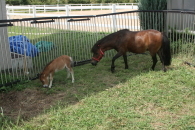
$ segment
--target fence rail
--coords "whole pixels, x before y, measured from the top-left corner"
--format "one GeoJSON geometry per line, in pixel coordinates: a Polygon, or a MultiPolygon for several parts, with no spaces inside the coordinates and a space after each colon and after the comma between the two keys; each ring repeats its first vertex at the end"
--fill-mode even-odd
{"type": "MultiPolygon", "coordinates": [[[[72,56],[75,62],[75,65],[79,65],[91,59],[92,55],[90,51],[92,46],[100,39],[108,34],[118,30],[126,28],[132,31],[137,31],[145,29],[154,29],[161,30],[167,33],[171,42],[171,48],[173,56],[182,55],[182,59],[186,58],[194,62],[194,41],[195,37],[194,30],[195,12],[167,11],[127,11],[129,12],[112,13],[99,15],[77,16],[52,17],[32,18],[5,20],[0,20],[0,34],[1,38],[0,51],[2,56],[0,66],[1,71],[0,76],[0,87],[6,85],[11,85],[20,81],[36,78],[46,64],[53,59],[63,54],[72,56]]],[[[115,52],[116,51],[113,50],[106,52],[106,57],[112,57],[115,52]]]]}
{"type": "Polygon", "coordinates": [[[68,12],[75,10],[81,10],[79,11],[88,10],[112,10],[112,13],[116,12],[116,10],[121,9],[138,9],[137,4],[138,3],[117,3],[115,4],[76,4],[58,5],[37,5],[19,6],[10,6],[8,5],[6,6],[8,18],[10,18],[11,15],[19,15],[19,16],[23,15],[27,15],[31,17],[46,16],[52,16],[52,14],[40,14],[40,12],[45,13],[53,11],[60,12],[58,11],[63,11],[66,13],[59,15],[61,14],[56,14],[54,15],[60,16],[64,16],[64,15],[68,16],[71,14],[68,12]]]}

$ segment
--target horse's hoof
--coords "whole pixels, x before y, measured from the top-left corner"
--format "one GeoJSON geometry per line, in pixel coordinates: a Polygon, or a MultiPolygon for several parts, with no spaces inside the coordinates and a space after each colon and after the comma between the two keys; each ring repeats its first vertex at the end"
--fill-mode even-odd
{"type": "Polygon", "coordinates": [[[115,69],[114,71],[114,68],[111,68],[111,72],[114,73],[115,69]]]}
{"type": "Polygon", "coordinates": [[[111,66],[111,72],[113,73],[115,69],[115,66],[111,66]]]}
{"type": "Polygon", "coordinates": [[[111,68],[111,72],[114,73],[114,69],[111,68]]]}

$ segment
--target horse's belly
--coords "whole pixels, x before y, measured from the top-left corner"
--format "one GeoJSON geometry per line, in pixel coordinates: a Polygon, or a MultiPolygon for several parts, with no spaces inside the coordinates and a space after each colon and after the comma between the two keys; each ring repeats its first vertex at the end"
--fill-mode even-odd
{"type": "Polygon", "coordinates": [[[143,47],[140,47],[136,48],[128,48],[128,51],[134,53],[143,53],[147,51],[147,48],[143,47]]]}

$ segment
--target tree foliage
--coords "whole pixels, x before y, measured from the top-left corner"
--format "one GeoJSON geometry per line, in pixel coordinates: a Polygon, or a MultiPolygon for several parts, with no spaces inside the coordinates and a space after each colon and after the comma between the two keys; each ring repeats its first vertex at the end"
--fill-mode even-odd
{"type": "MultiPolygon", "coordinates": [[[[144,12],[140,12],[139,15],[140,20],[140,24],[142,28],[142,29],[146,30],[147,29],[155,29],[161,31],[163,31],[165,27],[166,21],[166,14],[164,13],[144,12]]],[[[138,8],[140,11],[147,10],[166,10],[167,8],[167,0],[139,0],[138,8]]]]}
{"type": "Polygon", "coordinates": [[[139,0],[139,5],[138,6],[139,10],[166,10],[167,8],[167,0],[139,0]]]}

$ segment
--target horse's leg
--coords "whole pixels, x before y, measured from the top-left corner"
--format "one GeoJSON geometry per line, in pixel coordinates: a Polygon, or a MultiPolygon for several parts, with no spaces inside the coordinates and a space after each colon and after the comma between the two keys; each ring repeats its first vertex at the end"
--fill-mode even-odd
{"type": "Polygon", "coordinates": [[[153,64],[151,68],[152,68],[153,71],[157,62],[157,59],[156,54],[152,56],[153,64]]]}
{"type": "Polygon", "coordinates": [[[124,53],[123,57],[125,65],[125,69],[128,69],[127,59],[127,55],[125,54],[124,53]]]}
{"type": "Polygon", "coordinates": [[[163,58],[162,54],[163,56],[162,51],[163,50],[159,50],[157,54],[158,54],[159,57],[163,67],[162,68],[163,71],[166,72],[166,68],[164,64],[163,58]]]}
{"type": "Polygon", "coordinates": [[[115,67],[114,63],[116,59],[120,57],[122,54],[118,53],[112,58],[111,71],[113,74],[115,67]]]}

